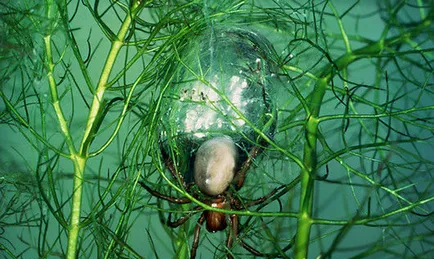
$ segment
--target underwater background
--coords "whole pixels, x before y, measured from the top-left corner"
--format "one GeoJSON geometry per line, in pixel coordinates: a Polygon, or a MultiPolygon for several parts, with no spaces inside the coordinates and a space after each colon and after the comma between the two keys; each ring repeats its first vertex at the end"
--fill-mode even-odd
{"type": "Polygon", "coordinates": [[[192,160],[199,145],[212,135],[229,135],[236,141],[240,159],[247,160],[253,147],[261,146],[262,151],[252,160],[243,187],[231,193],[243,203],[264,196],[280,186],[285,187],[259,205],[225,213],[237,213],[240,222],[238,238],[230,249],[225,245],[229,229],[212,234],[202,227],[197,258],[225,258],[228,254],[236,258],[260,258],[242,247],[245,242],[267,257],[300,258],[432,258],[433,248],[434,84],[434,0],[291,1],[287,0],[239,1],[145,1],[141,0],[107,1],[88,0],[76,1],[45,0],[41,1],[0,1],[0,258],[189,258],[196,223],[203,209],[213,209],[187,190],[181,181],[170,173],[162,153],[166,152],[186,182],[192,182],[192,160]],[[139,181],[166,195],[191,199],[192,203],[181,205],[156,198],[142,187],[139,181]],[[174,229],[165,225],[170,213],[172,220],[187,216],[196,211],[187,222],[174,229]],[[206,121],[211,110],[215,119],[206,121]]]}

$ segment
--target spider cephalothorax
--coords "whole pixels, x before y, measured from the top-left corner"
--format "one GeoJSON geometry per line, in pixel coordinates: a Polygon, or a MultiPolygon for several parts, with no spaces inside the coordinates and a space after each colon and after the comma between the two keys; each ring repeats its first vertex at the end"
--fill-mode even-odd
{"type": "MultiPolygon", "coordinates": [[[[210,139],[201,145],[196,153],[194,165],[194,180],[202,194],[192,193],[192,196],[211,207],[220,209],[231,210],[244,210],[250,207],[264,203],[284,186],[275,189],[267,195],[257,199],[248,201],[241,201],[237,194],[236,198],[228,188],[232,182],[234,188],[229,188],[230,189],[239,190],[243,185],[245,176],[253,160],[257,155],[260,149],[259,147],[252,148],[247,159],[237,167],[237,150],[231,138],[227,136],[221,136],[210,139]]],[[[230,250],[238,234],[238,216],[235,214],[226,214],[222,212],[210,210],[204,210],[197,222],[194,233],[193,243],[191,251],[191,258],[195,258],[199,242],[200,227],[206,222],[206,228],[209,232],[213,232],[225,230],[229,225],[230,229],[225,246],[230,250]]],[[[180,204],[192,203],[190,199],[184,197],[180,198],[171,197],[154,190],[141,181],[140,183],[143,187],[153,195],[173,203],[180,204]]],[[[167,165],[175,179],[183,179],[182,175],[178,174],[172,161],[162,149],[163,156],[167,165]]],[[[188,214],[172,222],[170,215],[167,224],[171,227],[178,227],[187,221],[193,214],[188,214]]],[[[237,240],[248,251],[257,256],[263,256],[261,253],[241,240],[237,240]]],[[[193,210],[200,212],[201,207],[197,206],[193,210]]],[[[181,184],[187,189],[191,189],[184,183],[181,184]]],[[[228,252],[228,258],[232,257],[228,252]]]]}

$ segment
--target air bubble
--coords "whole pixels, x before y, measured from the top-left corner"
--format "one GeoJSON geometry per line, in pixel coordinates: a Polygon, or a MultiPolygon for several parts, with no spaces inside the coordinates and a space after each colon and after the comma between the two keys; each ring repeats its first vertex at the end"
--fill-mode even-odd
{"type": "Polygon", "coordinates": [[[276,56],[270,42],[258,33],[237,28],[215,28],[211,30],[206,30],[200,35],[188,40],[188,45],[179,51],[182,62],[169,61],[174,65],[179,64],[173,77],[173,82],[164,82],[170,85],[169,90],[165,92],[161,108],[162,112],[160,131],[164,132],[163,143],[167,137],[181,144],[177,145],[177,152],[186,153],[191,153],[194,145],[196,149],[200,144],[213,137],[224,135],[229,135],[239,146],[242,141],[251,146],[251,139],[257,139],[257,133],[255,129],[262,129],[265,134],[272,134],[276,123],[269,123],[268,113],[275,114],[275,106],[270,96],[273,86],[269,80],[277,74],[276,63],[266,58],[276,56]],[[181,97],[175,100],[173,96],[181,97]],[[178,150],[182,147],[186,150],[178,150]]]}

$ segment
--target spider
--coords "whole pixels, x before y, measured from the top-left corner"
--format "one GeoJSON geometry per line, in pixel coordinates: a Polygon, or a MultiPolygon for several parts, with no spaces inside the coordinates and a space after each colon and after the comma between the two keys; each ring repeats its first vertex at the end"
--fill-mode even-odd
{"type": "MultiPolygon", "coordinates": [[[[246,209],[252,206],[263,204],[280,190],[286,187],[286,184],[276,188],[266,195],[257,199],[243,202],[240,198],[233,196],[233,192],[228,188],[231,183],[237,192],[243,185],[247,172],[255,158],[261,150],[260,146],[256,146],[251,149],[246,159],[241,163],[241,166],[237,166],[238,153],[234,143],[230,137],[226,136],[216,137],[204,142],[199,148],[196,153],[194,161],[194,181],[202,194],[192,193],[192,196],[211,207],[236,211],[246,209]]],[[[224,231],[229,225],[231,229],[228,232],[226,243],[226,247],[230,250],[238,234],[238,226],[239,220],[237,214],[227,214],[220,212],[208,210],[204,210],[198,220],[194,230],[193,244],[191,249],[190,258],[195,258],[199,243],[201,227],[206,221],[206,229],[210,232],[224,231]]],[[[152,189],[143,182],[139,181],[140,185],[155,197],[177,204],[187,204],[192,202],[189,198],[178,198],[166,195],[152,189]]],[[[186,190],[190,192],[191,186],[185,183],[182,175],[178,174],[173,162],[167,153],[160,147],[163,159],[167,167],[175,179],[180,179],[182,184],[186,190]]],[[[191,216],[201,210],[201,206],[197,206],[193,208],[194,212],[186,215],[173,222],[170,213],[166,224],[170,227],[175,228],[187,222],[191,216]]],[[[259,256],[264,256],[263,254],[241,240],[237,240],[245,249],[254,255],[259,256]]],[[[227,257],[232,259],[232,255],[228,252],[227,257]]]]}

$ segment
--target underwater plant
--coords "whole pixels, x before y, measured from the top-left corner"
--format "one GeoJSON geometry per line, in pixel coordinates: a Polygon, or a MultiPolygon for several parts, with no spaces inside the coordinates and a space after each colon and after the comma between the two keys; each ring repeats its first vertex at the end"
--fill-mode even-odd
{"type": "Polygon", "coordinates": [[[31,1],[0,1],[0,221],[0,254],[7,258],[132,258],[241,257],[323,258],[402,257],[428,258],[433,250],[434,97],[433,90],[434,76],[434,4],[433,0],[271,1],[192,1],[178,0],[156,1],[131,0],[31,1]],[[206,187],[214,174],[224,184],[209,191],[206,187]],[[222,224],[209,232],[200,230],[212,222],[222,224]],[[222,180],[219,173],[225,162],[229,175],[222,180]],[[208,149],[217,140],[222,148],[208,149]],[[223,161],[215,157],[224,153],[223,161]]]}

